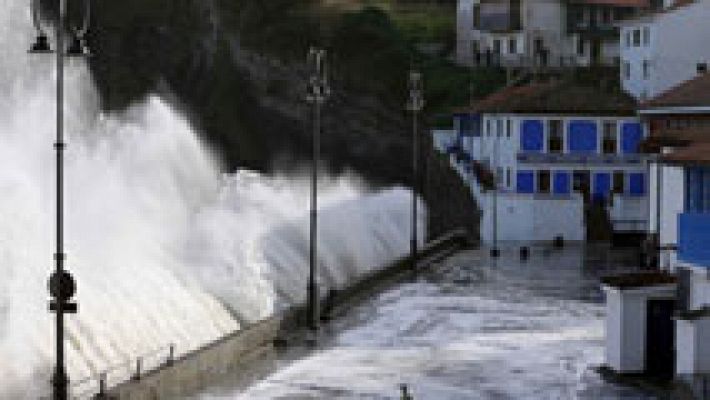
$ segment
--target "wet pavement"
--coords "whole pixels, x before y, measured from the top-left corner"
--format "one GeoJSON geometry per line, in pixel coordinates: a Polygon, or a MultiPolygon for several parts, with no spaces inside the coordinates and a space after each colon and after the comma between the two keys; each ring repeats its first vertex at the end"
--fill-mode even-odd
{"type": "Polygon", "coordinates": [[[430,270],[362,302],[324,326],[317,346],[308,346],[296,337],[287,349],[271,354],[238,376],[231,377],[226,384],[198,398],[202,400],[233,399],[399,399],[399,384],[406,383],[415,400],[502,399],[667,399],[664,393],[606,382],[593,369],[604,362],[604,317],[603,296],[599,288],[599,277],[630,270],[636,262],[634,253],[611,252],[603,248],[572,247],[561,250],[534,248],[528,262],[521,262],[516,251],[503,251],[501,259],[491,260],[485,250],[462,251],[433,266],[430,270]]]}

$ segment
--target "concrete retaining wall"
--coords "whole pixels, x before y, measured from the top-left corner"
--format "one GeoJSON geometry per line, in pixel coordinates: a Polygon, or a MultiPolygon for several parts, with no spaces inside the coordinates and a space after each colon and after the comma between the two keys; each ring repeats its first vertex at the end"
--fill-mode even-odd
{"type": "MultiPolygon", "coordinates": [[[[172,399],[196,394],[213,384],[217,384],[224,375],[260,357],[273,346],[274,341],[281,339],[285,334],[304,325],[306,315],[304,306],[296,306],[284,312],[236,332],[225,338],[221,339],[158,369],[150,372],[139,379],[128,381],[108,390],[107,394],[103,398],[126,400],[147,400],[172,399]]],[[[331,303],[321,308],[330,309],[350,303],[386,284],[395,280],[404,273],[411,271],[411,264],[408,259],[404,259],[360,280],[335,296],[323,296],[331,303]]],[[[441,254],[445,254],[466,244],[467,236],[465,231],[454,231],[428,244],[420,254],[420,268],[429,264],[441,254]]]]}

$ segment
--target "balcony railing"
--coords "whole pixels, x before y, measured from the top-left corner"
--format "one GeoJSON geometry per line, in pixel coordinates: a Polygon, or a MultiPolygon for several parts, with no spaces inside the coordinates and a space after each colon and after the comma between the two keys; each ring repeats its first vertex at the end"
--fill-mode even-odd
{"type": "Polygon", "coordinates": [[[678,258],[684,262],[710,268],[710,231],[710,213],[686,213],[680,215],[678,229],[679,234],[678,251],[678,258]]]}

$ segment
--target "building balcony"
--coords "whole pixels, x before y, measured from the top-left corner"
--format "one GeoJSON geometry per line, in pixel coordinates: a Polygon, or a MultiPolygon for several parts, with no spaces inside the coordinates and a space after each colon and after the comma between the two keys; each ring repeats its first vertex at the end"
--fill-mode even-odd
{"type": "Polygon", "coordinates": [[[679,216],[678,229],[678,257],[681,261],[703,267],[710,267],[710,246],[707,245],[710,243],[710,213],[684,213],[679,216]]]}
{"type": "Polygon", "coordinates": [[[643,155],[633,154],[605,154],[591,153],[587,154],[571,153],[557,153],[559,154],[538,152],[522,151],[517,154],[517,161],[522,164],[569,164],[592,165],[616,165],[627,165],[632,166],[641,164],[644,160],[643,155]]]}
{"type": "Polygon", "coordinates": [[[620,30],[618,26],[603,24],[591,24],[584,22],[570,22],[567,27],[568,34],[578,34],[584,39],[609,39],[618,38],[620,34],[620,30]]]}

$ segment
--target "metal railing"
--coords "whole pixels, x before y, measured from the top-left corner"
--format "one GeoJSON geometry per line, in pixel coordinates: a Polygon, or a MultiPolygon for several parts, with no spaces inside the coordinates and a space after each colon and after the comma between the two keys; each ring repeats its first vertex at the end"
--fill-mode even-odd
{"type": "Polygon", "coordinates": [[[92,399],[100,399],[105,398],[109,389],[131,380],[136,381],[140,380],[150,373],[159,369],[172,366],[176,358],[176,347],[173,343],[145,353],[137,357],[115,364],[100,372],[92,374],[72,383],[70,387],[70,398],[75,400],[92,399]]]}

